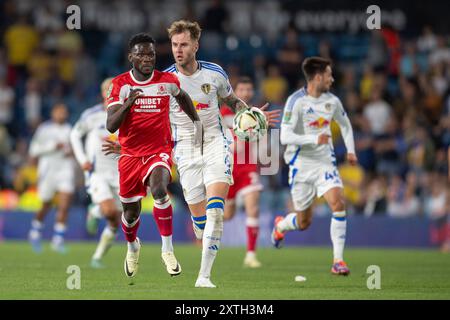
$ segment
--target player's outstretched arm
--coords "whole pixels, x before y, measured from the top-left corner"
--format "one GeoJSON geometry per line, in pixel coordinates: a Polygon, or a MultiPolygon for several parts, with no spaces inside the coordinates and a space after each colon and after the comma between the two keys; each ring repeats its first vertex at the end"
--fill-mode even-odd
{"type": "Polygon", "coordinates": [[[245,102],[240,99],[232,92],[231,94],[224,98],[222,98],[222,100],[232,111],[236,113],[238,111],[242,109],[250,109],[250,108],[245,102]]]}
{"type": "Polygon", "coordinates": [[[262,111],[263,111],[264,115],[266,116],[267,122],[270,127],[275,127],[277,123],[280,123],[279,116],[280,118],[281,111],[280,109],[276,109],[271,111],[267,111],[265,110],[269,107],[269,103],[267,103],[259,109],[262,111]]]}
{"type": "Polygon", "coordinates": [[[142,89],[135,89],[131,90],[128,98],[124,104],[116,104],[108,107],[107,112],[107,130],[111,133],[115,133],[119,128],[123,121],[127,115],[131,107],[134,103],[137,98],[142,95],[142,89]]]}

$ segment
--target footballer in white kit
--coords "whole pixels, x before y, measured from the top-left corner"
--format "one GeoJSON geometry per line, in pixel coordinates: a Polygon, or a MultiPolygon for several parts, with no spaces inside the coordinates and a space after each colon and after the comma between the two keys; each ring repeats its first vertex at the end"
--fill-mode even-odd
{"type": "Polygon", "coordinates": [[[118,156],[111,154],[105,155],[102,150],[102,146],[105,142],[109,141],[113,142],[117,140],[117,135],[109,133],[106,127],[107,112],[106,111],[106,104],[107,92],[112,80],[111,78],[103,81],[101,88],[104,101],[84,111],[81,116],[72,129],[70,137],[73,150],[76,158],[85,175],[85,184],[94,204],[99,206],[101,212],[108,222],[103,231],[97,248],[91,260],[91,266],[95,268],[102,267],[101,260],[113,243],[120,222],[121,204],[119,197],[119,174],[117,168],[118,156]]]}
{"type": "Polygon", "coordinates": [[[62,104],[56,104],[52,109],[51,116],[51,120],[42,123],[37,129],[32,139],[29,152],[30,156],[38,159],[38,194],[43,203],[41,209],[37,212],[35,217],[32,221],[29,235],[29,239],[35,252],[42,252],[41,240],[43,226],[43,222],[51,207],[54,196],[58,193],[58,208],[52,241],[52,249],[61,253],[65,253],[64,237],[66,230],[66,223],[70,204],[75,187],[75,162],[73,158],[70,143],[70,133],[72,128],[70,124],[66,122],[68,115],[66,106],[62,104]]]}
{"type": "Polygon", "coordinates": [[[198,239],[202,239],[202,259],[199,273],[195,286],[213,288],[216,286],[210,280],[212,266],[220,246],[220,242],[223,230],[224,206],[229,187],[233,183],[232,174],[232,167],[233,155],[230,149],[231,141],[226,138],[225,131],[227,127],[223,126],[218,98],[235,112],[242,109],[251,109],[248,105],[234,94],[226,73],[219,65],[209,62],[196,60],[196,52],[198,51],[201,29],[198,23],[184,20],[180,20],[172,23],[168,30],[175,64],[165,70],[176,75],[179,79],[181,88],[189,94],[196,108],[203,127],[204,139],[202,148],[196,148],[193,139],[194,134],[197,130],[183,113],[172,99],[170,116],[174,145],[174,160],[177,165],[185,198],[189,206],[195,234],[198,239]]]}
{"type": "Polygon", "coordinates": [[[343,188],[342,182],[338,172],[335,154],[331,139],[325,144],[317,144],[318,135],[324,134],[331,136],[330,124],[334,118],[341,130],[348,152],[354,153],[354,145],[351,126],[339,98],[328,92],[323,94],[318,98],[311,97],[306,93],[306,88],[302,88],[289,97],[286,103],[282,128],[287,136],[292,132],[303,137],[293,142],[298,144],[288,144],[284,156],[284,160],[289,166],[289,183],[295,210],[302,211],[311,206],[316,196],[321,197],[329,190],[335,187],[343,188]]]}
{"type": "Polygon", "coordinates": [[[173,73],[178,77],[182,89],[186,91],[193,101],[204,129],[204,141],[201,148],[195,148],[193,137],[195,131],[193,126],[172,99],[170,115],[174,145],[174,160],[177,165],[185,198],[189,206],[195,234],[198,239],[202,239],[202,256],[200,269],[195,286],[212,288],[216,287],[210,280],[212,266],[220,246],[220,242],[223,230],[224,203],[232,180],[232,154],[225,134],[219,109],[218,96],[234,111],[249,107],[234,95],[226,74],[222,68],[216,64],[196,60],[201,30],[197,22],[180,20],[172,23],[168,30],[175,64],[164,71],[173,73]]]}
{"type": "Polygon", "coordinates": [[[334,80],[332,76],[331,61],[318,57],[305,58],[302,68],[307,80],[307,86],[293,93],[288,99],[285,106],[280,138],[282,144],[287,145],[284,157],[285,162],[289,165],[289,183],[295,212],[289,214],[285,217],[276,217],[272,234],[272,241],[276,248],[281,248],[286,231],[307,229],[312,220],[312,205],[315,198],[324,196],[333,214],[330,229],[331,238],[333,245],[333,265],[331,270],[332,274],[345,275],[349,274],[349,270],[343,259],[343,255],[346,233],[346,215],[343,194],[343,185],[337,167],[336,159],[332,142],[330,126],[334,119],[339,126],[347,151],[347,160],[353,165],[357,164],[352,128],[350,122],[339,98],[329,92],[330,87],[334,80]]]}
{"type": "Polygon", "coordinates": [[[230,147],[231,142],[225,133],[226,128],[222,122],[218,98],[226,98],[233,92],[225,71],[219,65],[203,61],[197,61],[198,67],[194,74],[187,76],[178,71],[175,64],[164,71],[173,73],[178,77],[181,86],[190,96],[202,122],[204,131],[203,154],[199,148],[191,148],[194,144],[194,126],[187,115],[181,110],[175,99],[171,98],[171,111],[170,116],[174,146],[174,159],[178,169],[185,199],[188,204],[198,203],[206,199],[206,189],[211,183],[222,182],[232,185],[233,181],[232,174],[232,163],[233,159],[230,147]]]}

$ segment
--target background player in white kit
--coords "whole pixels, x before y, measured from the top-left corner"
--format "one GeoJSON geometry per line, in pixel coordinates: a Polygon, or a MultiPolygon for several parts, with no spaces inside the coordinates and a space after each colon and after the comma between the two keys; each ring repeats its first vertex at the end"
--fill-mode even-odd
{"type": "Polygon", "coordinates": [[[188,93],[194,103],[204,128],[204,136],[203,153],[198,148],[194,148],[194,127],[191,120],[181,110],[174,99],[171,99],[171,118],[172,132],[175,145],[174,150],[174,160],[177,165],[185,199],[189,206],[192,216],[194,230],[198,239],[202,239],[203,243],[201,266],[195,287],[216,287],[210,280],[212,266],[219,248],[223,229],[224,200],[227,195],[229,187],[233,182],[232,175],[232,165],[233,157],[229,147],[230,141],[226,138],[219,109],[218,97],[234,111],[250,107],[234,94],[225,71],[218,64],[196,60],[201,30],[197,22],[192,22],[181,20],[175,22],[169,27],[168,32],[172,47],[175,64],[164,71],[173,73],[178,77],[182,89],[188,93]]]}
{"type": "Polygon", "coordinates": [[[113,141],[117,140],[117,136],[108,132],[106,128],[106,121],[107,115],[106,108],[107,104],[108,88],[110,87],[112,78],[108,78],[102,82],[101,87],[103,102],[96,105],[84,111],[81,116],[72,129],[70,137],[73,150],[76,158],[82,169],[85,173],[86,184],[93,203],[100,206],[100,211],[107,220],[107,224],[102,232],[98,246],[91,260],[91,266],[95,268],[99,268],[103,267],[101,260],[111,246],[115,238],[120,223],[121,205],[118,194],[119,190],[119,177],[117,167],[117,157],[114,155],[105,155],[102,151],[102,144],[106,141],[113,141]],[[82,140],[86,136],[84,146],[82,140]]]}
{"type": "Polygon", "coordinates": [[[346,233],[346,215],[342,184],[337,167],[331,136],[330,124],[333,119],[338,123],[344,140],[347,151],[347,161],[352,165],[356,165],[357,161],[351,124],[339,99],[329,91],[334,80],[332,76],[331,61],[318,57],[311,57],[304,60],[302,67],[307,82],[307,86],[293,93],[286,102],[281,128],[280,142],[287,146],[284,157],[286,162],[290,166],[289,181],[295,212],[283,217],[279,216],[275,218],[272,241],[276,248],[281,248],[286,231],[307,229],[312,222],[312,205],[315,197],[324,196],[332,212],[330,231],[334,258],[331,273],[341,275],[349,275],[349,270],[343,259],[343,255],[346,233]]]}
{"type": "Polygon", "coordinates": [[[64,237],[66,230],[66,223],[68,216],[68,212],[75,186],[74,175],[75,163],[70,145],[70,137],[71,125],[66,122],[68,116],[67,107],[63,104],[57,104],[52,108],[51,115],[51,120],[42,123],[37,129],[32,139],[30,146],[30,156],[38,158],[38,194],[43,203],[41,209],[37,212],[35,217],[32,221],[29,235],[29,239],[34,251],[38,253],[42,251],[42,246],[41,242],[43,225],[43,221],[50,210],[52,205],[52,201],[56,193],[58,193],[57,206],[58,208],[51,245],[52,250],[62,253],[66,253],[66,248],[64,242],[64,237]]]}

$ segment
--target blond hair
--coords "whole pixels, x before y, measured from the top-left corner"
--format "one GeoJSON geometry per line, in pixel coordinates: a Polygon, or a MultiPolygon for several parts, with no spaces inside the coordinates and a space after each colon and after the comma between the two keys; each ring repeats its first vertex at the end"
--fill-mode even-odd
{"type": "Polygon", "coordinates": [[[193,22],[185,20],[180,20],[173,22],[169,28],[167,29],[170,40],[175,34],[178,34],[187,31],[190,33],[191,39],[197,41],[200,39],[201,34],[201,30],[200,26],[197,22],[193,22]]]}
{"type": "Polygon", "coordinates": [[[106,78],[101,84],[101,92],[103,97],[106,98],[108,97],[109,93],[113,78],[109,77],[111,78],[106,78]]]}
{"type": "Polygon", "coordinates": [[[110,78],[106,78],[101,84],[101,91],[104,92],[108,90],[110,86],[113,79],[111,76],[110,78]]]}

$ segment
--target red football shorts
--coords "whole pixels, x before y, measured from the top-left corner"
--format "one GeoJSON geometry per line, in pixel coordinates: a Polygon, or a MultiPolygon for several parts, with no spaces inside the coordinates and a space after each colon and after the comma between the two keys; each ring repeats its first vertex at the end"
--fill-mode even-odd
{"type": "Polygon", "coordinates": [[[118,166],[119,174],[119,183],[120,189],[119,193],[120,199],[123,203],[129,203],[138,201],[147,195],[147,180],[153,170],[157,167],[164,167],[171,173],[172,160],[169,153],[159,153],[148,156],[137,157],[125,156],[120,157],[118,166]]]}
{"type": "Polygon", "coordinates": [[[230,186],[227,198],[228,200],[235,199],[238,193],[244,195],[250,192],[263,190],[263,186],[260,181],[258,172],[257,171],[257,166],[244,164],[240,165],[236,163],[233,167],[233,176],[234,184],[230,186]]]}

